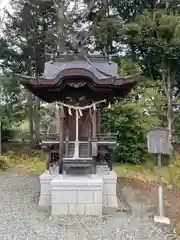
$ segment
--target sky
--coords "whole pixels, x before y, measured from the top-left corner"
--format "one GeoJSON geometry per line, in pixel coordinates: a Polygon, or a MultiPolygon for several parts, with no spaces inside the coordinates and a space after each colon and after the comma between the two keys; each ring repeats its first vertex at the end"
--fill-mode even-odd
{"type": "Polygon", "coordinates": [[[7,7],[8,4],[10,0],[0,0],[0,6],[1,8],[6,7],[7,7]]]}
{"type": "Polygon", "coordinates": [[[10,0],[0,0],[0,17],[3,18],[3,10],[4,8],[8,8],[8,7],[10,0]]]}

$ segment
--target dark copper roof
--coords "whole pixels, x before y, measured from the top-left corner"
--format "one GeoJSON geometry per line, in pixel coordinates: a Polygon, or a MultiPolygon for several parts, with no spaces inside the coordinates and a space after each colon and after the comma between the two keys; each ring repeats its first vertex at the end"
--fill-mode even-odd
{"type": "MultiPolygon", "coordinates": [[[[138,79],[139,75],[123,77],[118,76],[118,65],[114,62],[109,63],[108,59],[103,57],[79,57],[67,56],[69,57],[64,57],[45,63],[45,68],[44,72],[41,77],[37,78],[33,77],[23,76],[21,74],[21,83],[27,88],[35,94],[44,100],[50,102],[58,100],[68,94],[67,91],[72,91],[72,87],[68,89],[66,85],[67,81],[75,81],[73,82],[83,81],[86,83],[84,88],[81,88],[81,90],[86,91],[90,91],[98,93],[99,92],[104,93],[106,97],[108,92],[111,99],[114,96],[124,97],[132,88],[136,83],[138,79]],[[52,93],[54,93],[54,97],[52,97],[52,93]]],[[[73,91],[77,91],[76,87],[73,91]]]]}

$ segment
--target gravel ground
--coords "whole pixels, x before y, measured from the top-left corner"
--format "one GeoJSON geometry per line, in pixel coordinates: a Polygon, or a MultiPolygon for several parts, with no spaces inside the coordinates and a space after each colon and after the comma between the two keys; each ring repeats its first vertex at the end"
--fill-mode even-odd
{"type": "Polygon", "coordinates": [[[142,214],[140,205],[139,207],[137,203],[131,203],[133,208],[133,213],[118,212],[114,212],[104,216],[102,219],[93,217],[67,217],[55,219],[51,219],[49,213],[37,212],[37,205],[39,194],[39,180],[35,177],[17,177],[13,176],[9,177],[1,176],[0,179],[0,240],[61,240],[59,239],[68,240],[113,240],[163,240],[170,239],[161,229],[156,227],[150,219],[142,214]]]}

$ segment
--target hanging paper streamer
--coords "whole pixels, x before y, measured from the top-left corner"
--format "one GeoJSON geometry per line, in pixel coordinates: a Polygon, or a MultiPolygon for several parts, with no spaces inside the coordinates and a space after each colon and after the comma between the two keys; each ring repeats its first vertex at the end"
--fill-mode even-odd
{"type": "Polygon", "coordinates": [[[83,114],[82,111],[83,110],[79,109],[79,114],[82,118],[83,114]]]}
{"type": "Polygon", "coordinates": [[[82,117],[83,115],[83,110],[89,109],[90,113],[92,108],[94,112],[95,111],[97,110],[96,105],[100,104],[101,103],[105,103],[106,101],[106,99],[100,101],[90,104],[92,105],[82,106],[84,107],[79,106],[75,106],[66,104],[61,102],[58,103],[57,101],[56,104],[55,108],[58,110],[60,109],[60,105],[61,107],[61,113],[62,111],[64,115],[64,107],[68,108],[68,111],[69,115],[72,115],[72,109],[76,111],[77,109],[78,113],[78,117],[82,117]]]}
{"type": "Polygon", "coordinates": [[[56,109],[59,110],[59,106],[57,102],[56,103],[56,109]]]}
{"type": "Polygon", "coordinates": [[[69,115],[72,115],[71,108],[68,108],[68,111],[69,115]]]}
{"type": "Polygon", "coordinates": [[[92,120],[92,112],[90,107],[89,109],[89,114],[92,120]]]}
{"type": "Polygon", "coordinates": [[[96,104],[93,104],[93,110],[96,111],[96,104]]]}
{"type": "Polygon", "coordinates": [[[61,107],[61,116],[64,116],[64,108],[62,104],[61,107]]]}

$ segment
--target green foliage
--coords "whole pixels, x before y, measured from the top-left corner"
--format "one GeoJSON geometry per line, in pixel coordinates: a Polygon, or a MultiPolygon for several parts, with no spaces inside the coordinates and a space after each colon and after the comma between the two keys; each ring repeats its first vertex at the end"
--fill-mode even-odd
{"type": "Polygon", "coordinates": [[[174,129],[174,133],[175,139],[174,139],[177,144],[180,144],[180,113],[179,108],[175,115],[174,129]]]}
{"type": "Polygon", "coordinates": [[[160,80],[165,88],[164,90],[165,92],[168,86],[166,86],[169,76],[171,80],[171,89],[178,91],[176,88],[179,83],[180,57],[180,30],[179,15],[168,15],[163,11],[157,10],[159,11],[147,12],[138,17],[135,22],[129,24],[125,24],[123,29],[122,40],[124,43],[129,45],[137,53],[136,56],[140,61],[140,65],[143,73],[155,80],[160,80]]]}
{"type": "Polygon", "coordinates": [[[94,50],[99,51],[104,54],[112,54],[117,51],[117,47],[112,43],[118,43],[120,37],[122,25],[122,23],[121,19],[116,17],[117,16],[113,16],[105,17],[105,16],[99,21],[98,19],[98,23],[92,26],[92,33],[95,37],[95,42],[96,46],[94,50]]]}
{"type": "Polygon", "coordinates": [[[104,128],[109,132],[116,134],[117,138],[117,147],[116,152],[120,162],[130,162],[136,163],[144,161],[147,154],[146,131],[150,127],[148,119],[148,116],[142,116],[142,109],[140,109],[137,103],[124,103],[126,104],[119,103],[115,103],[111,109],[105,109],[103,119],[104,128]]]}
{"type": "MultiPolygon", "coordinates": [[[[165,1],[116,1],[110,1],[105,5],[104,3],[95,1],[95,6],[92,11],[94,18],[87,17],[85,24],[91,23],[89,31],[90,35],[88,40],[92,49],[104,54],[112,54],[116,53],[125,55],[123,59],[119,62],[119,74],[123,76],[132,75],[141,72],[149,79],[144,79],[131,94],[131,104],[128,100],[123,104],[119,103],[115,104],[111,110],[105,110],[104,119],[104,123],[106,130],[117,133],[118,143],[118,156],[123,161],[129,159],[143,160],[146,155],[146,133],[149,127],[158,124],[167,125],[167,118],[166,94],[159,83],[167,85],[167,79],[171,76],[172,99],[179,93],[180,85],[179,79],[180,65],[180,30],[178,6],[176,8],[176,12],[173,11],[179,0],[168,1],[169,7],[165,6],[165,1]],[[153,84],[148,82],[150,78],[155,80],[153,84]],[[163,76],[165,81],[161,81],[163,76]]],[[[4,70],[10,69],[12,72],[30,75],[40,75],[44,69],[44,63],[54,51],[57,52],[57,41],[56,37],[62,28],[63,21],[57,21],[57,16],[51,0],[46,2],[38,0],[13,0],[11,3],[14,10],[13,16],[9,14],[5,25],[5,29],[2,41],[2,65],[4,70]]],[[[3,95],[5,102],[0,109],[4,130],[16,128],[25,119],[27,119],[26,113],[27,107],[25,96],[17,80],[12,74],[6,73],[0,77],[0,87],[3,86],[3,95]]],[[[50,109],[42,108],[41,113],[42,120],[41,127],[46,130],[51,120],[52,113],[50,109]]],[[[66,41],[77,44],[75,38],[76,32],[73,26],[69,27],[69,22],[64,29],[66,41]]],[[[82,13],[78,12],[69,18],[74,19],[82,13]]],[[[176,134],[178,133],[179,126],[175,122],[176,134]]],[[[173,111],[177,113],[178,106],[173,107],[173,111]]],[[[2,133],[10,138],[11,133],[2,133]]],[[[176,120],[180,118],[176,114],[176,120]]]]}
{"type": "MultiPolygon", "coordinates": [[[[166,113],[164,109],[165,107],[165,100],[160,87],[152,81],[149,80],[143,81],[143,78],[139,83],[136,88],[132,93],[130,98],[121,102],[117,102],[110,108],[105,108],[103,116],[103,124],[105,131],[110,132],[116,134],[117,138],[117,147],[114,158],[121,162],[130,162],[137,163],[146,160],[148,155],[147,150],[147,133],[149,129],[153,126],[159,125],[163,125],[166,113]]],[[[131,61],[123,60],[120,67],[121,71],[124,71],[124,75],[131,75],[132,71],[138,73],[139,69],[137,64],[131,61]]]]}
{"type": "Polygon", "coordinates": [[[119,64],[119,72],[120,76],[125,76],[132,75],[140,73],[140,66],[138,64],[134,62],[130,59],[122,59],[119,64]]]}
{"type": "Polygon", "coordinates": [[[178,156],[174,163],[169,166],[168,169],[168,180],[167,178],[168,183],[172,186],[170,187],[176,187],[174,188],[180,189],[180,157],[178,156]]]}
{"type": "Polygon", "coordinates": [[[0,76],[1,100],[0,112],[0,116],[2,124],[2,141],[6,141],[13,138],[16,134],[17,131],[15,130],[20,124],[22,120],[25,116],[25,106],[26,105],[22,104],[23,98],[21,91],[19,84],[18,86],[17,78],[12,75],[12,74],[7,72],[0,76]]]}
{"type": "Polygon", "coordinates": [[[20,172],[20,174],[27,175],[31,175],[39,176],[45,169],[45,162],[43,158],[42,160],[40,153],[38,152],[30,152],[32,153],[28,155],[22,153],[22,149],[18,149],[21,151],[19,153],[16,149],[16,151],[10,151],[6,154],[0,156],[0,170],[6,171],[7,170],[18,169],[16,170],[20,172]]]}
{"type": "MultiPolygon", "coordinates": [[[[179,14],[173,14],[167,9],[162,10],[158,9],[151,11],[145,12],[136,18],[133,23],[125,24],[122,30],[122,42],[130,47],[135,54],[139,62],[144,75],[154,80],[157,84],[162,86],[159,92],[164,102],[164,99],[166,103],[160,111],[163,112],[163,116],[161,116],[161,120],[163,120],[163,124],[167,126],[170,134],[170,138],[172,138],[172,134],[176,132],[171,129],[176,125],[174,122],[178,108],[177,102],[180,91],[180,44],[180,18],[179,14]]],[[[155,93],[157,98],[159,96],[155,93]]]]}

